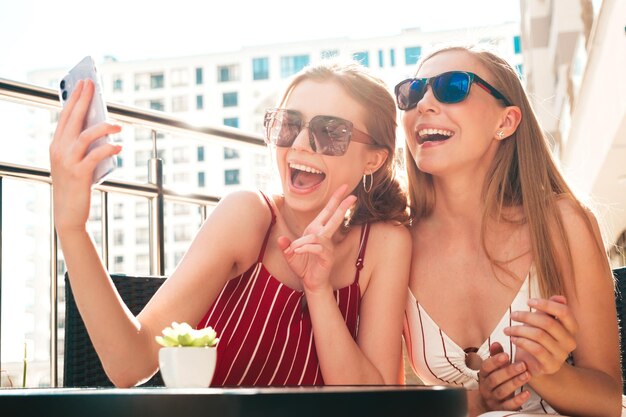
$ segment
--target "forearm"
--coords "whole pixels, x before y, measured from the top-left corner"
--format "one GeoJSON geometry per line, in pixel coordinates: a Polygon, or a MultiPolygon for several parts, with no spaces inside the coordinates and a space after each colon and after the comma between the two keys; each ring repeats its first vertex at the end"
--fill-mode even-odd
{"type": "Polygon", "coordinates": [[[350,333],[340,312],[333,291],[330,289],[323,292],[307,294],[307,300],[312,322],[315,345],[325,383],[332,385],[369,384],[382,384],[386,382],[380,372],[364,354],[350,333]]]}
{"type": "Polygon", "coordinates": [[[74,230],[70,231],[59,231],[59,238],[70,278],[72,290],[79,310],[94,346],[108,375],[117,386],[132,386],[156,369],[156,356],[151,352],[148,332],[142,331],[140,323],[127,308],[119,296],[102,263],[89,234],[83,230],[74,230]]]}
{"type": "Polygon", "coordinates": [[[597,416],[621,416],[621,384],[605,373],[597,370],[572,366],[565,363],[556,374],[533,377],[530,382],[531,387],[556,410],[562,414],[574,416],[592,415],[597,416]]]}

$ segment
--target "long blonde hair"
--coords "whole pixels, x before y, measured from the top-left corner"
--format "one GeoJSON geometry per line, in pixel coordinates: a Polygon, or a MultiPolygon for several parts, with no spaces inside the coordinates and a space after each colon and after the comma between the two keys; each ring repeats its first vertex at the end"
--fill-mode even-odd
{"type": "Polygon", "coordinates": [[[369,222],[386,221],[408,224],[409,218],[406,194],[399,182],[396,173],[395,155],[396,145],[396,108],[393,98],[384,82],[370,74],[365,67],[353,62],[344,62],[329,60],[314,66],[306,67],[291,80],[278,104],[283,105],[291,92],[298,84],[306,80],[321,82],[329,81],[337,83],[345,92],[362,106],[365,111],[364,123],[368,133],[374,140],[375,144],[371,146],[387,149],[388,154],[384,164],[366,182],[373,181],[367,192],[364,186],[358,185],[352,193],[357,196],[357,202],[347,218],[346,225],[356,225],[369,222]]]}
{"type": "MultiPolygon", "coordinates": [[[[587,214],[588,210],[575,196],[565,181],[553,158],[549,145],[516,72],[505,60],[490,52],[473,47],[453,46],[438,50],[424,57],[418,67],[433,56],[450,51],[465,51],[476,59],[491,75],[490,82],[515,106],[519,107],[522,117],[520,124],[511,136],[501,141],[485,180],[483,191],[485,206],[482,223],[481,239],[483,248],[493,265],[514,276],[505,266],[508,260],[495,260],[486,249],[485,236],[488,218],[499,221],[520,222],[506,217],[504,208],[522,206],[524,217],[521,221],[529,226],[532,256],[541,294],[545,297],[564,293],[564,272],[557,261],[558,257],[557,244],[561,243],[565,249],[566,260],[573,272],[573,262],[570,247],[557,205],[557,198],[569,198],[585,220],[591,231],[592,226],[587,214]]],[[[431,175],[419,170],[411,155],[407,152],[406,161],[409,189],[409,202],[414,222],[426,217],[432,213],[435,203],[435,193],[431,175]]],[[[598,241],[598,248],[604,256],[603,249],[598,241]]],[[[607,261],[606,270],[610,273],[607,261]]]]}

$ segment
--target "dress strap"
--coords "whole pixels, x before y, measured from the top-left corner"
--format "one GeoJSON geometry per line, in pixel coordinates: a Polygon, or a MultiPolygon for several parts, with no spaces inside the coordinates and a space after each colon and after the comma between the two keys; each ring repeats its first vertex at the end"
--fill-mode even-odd
{"type": "Polygon", "coordinates": [[[364,258],[368,239],[370,228],[369,223],[366,223],[361,226],[360,245],[357,260],[355,265],[357,269],[355,280],[355,282],[358,282],[360,272],[363,267],[364,263],[364,258]]]}
{"type": "Polygon", "coordinates": [[[271,230],[276,221],[276,216],[273,209],[269,199],[261,190],[260,192],[267,204],[271,214],[271,222],[266,232],[262,247],[259,254],[258,261],[256,262],[262,262],[271,230]]]}

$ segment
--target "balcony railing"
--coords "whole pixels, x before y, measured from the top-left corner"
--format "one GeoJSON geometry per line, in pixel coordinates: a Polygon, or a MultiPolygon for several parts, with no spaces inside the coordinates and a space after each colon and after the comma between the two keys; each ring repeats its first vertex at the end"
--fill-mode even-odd
{"type": "MultiPolygon", "coordinates": [[[[113,103],[107,103],[110,120],[133,126],[150,129],[152,134],[152,156],[148,162],[149,175],[147,183],[117,180],[107,180],[93,188],[100,192],[102,212],[101,219],[101,254],[103,263],[108,267],[109,253],[109,193],[115,193],[148,199],[150,207],[149,214],[149,224],[150,236],[149,245],[150,273],[156,275],[164,275],[164,257],[165,253],[164,236],[164,202],[169,201],[196,205],[200,207],[202,219],[206,219],[208,207],[214,205],[219,200],[219,196],[194,193],[183,193],[163,186],[163,162],[158,156],[158,146],[157,133],[170,133],[198,140],[223,143],[225,145],[243,146],[256,148],[264,146],[261,135],[249,134],[227,127],[197,127],[163,113],[145,110],[113,103]]],[[[54,387],[58,386],[58,306],[58,248],[53,216],[50,209],[50,298],[50,384],[54,387]]],[[[56,111],[61,108],[56,91],[0,78],[0,100],[15,102],[31,107],[41,107],[56,111]]],[[[38,167],[12,163],[4,160],[0,154],[0,335],[2,328],[2,244],[3,178],[15,178],[27,181],[46,184],[51,188],[51,179],[49,170],[38,167]]],[[[2,362],[2,353],[0,349],[0,365],[2,362]]],[[[47,143],[41,145],[47,147],[47,143]]]]}

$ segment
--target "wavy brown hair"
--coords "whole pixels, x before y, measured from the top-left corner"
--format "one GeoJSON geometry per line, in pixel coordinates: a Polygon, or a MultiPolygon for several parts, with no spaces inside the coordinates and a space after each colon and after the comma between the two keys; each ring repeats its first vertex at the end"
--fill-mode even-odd
{"type": "MultiPolygon", "coordinates": [[[[450,51],[464,51],[477,60],[491,75],[490,83],[521,111],[522,118],[515,132],[509,137],[501,141],[485,180],[483,188],[484,209],[481,236],[482,246],[493,265],[514,276],[505,266],[509,260],[495,260],[486,249],[485,236],[488,219],[527,224],[530,232],[532,256],[541,294],[545,297],[564,293],[564,272],[558,262],[558,247],[564,247],[566,259],[573,272],[573,263],[569,244],[557,204],[558,199],[566,198],[571,201],[592,232],[593,228],[587,214],[589,209],[580,202],[566,183],[554,159],[546,137],[539,124],[535,114],[516,72],[505,60],[490,52],[476,47],[453,46],[438,50],[424,57],[418,65],[418,70],[424,62],[436,55],[450,51]],[[504,214],[507,207],[523,207],[523,220],[509,218],[504,214]]],[[[411,154],[406,152],[406,161],[409,190],[409,202],[414,222],[432,214],[436,198],[431,175],[419,170],[411,154]]],[[[603,247],[598,243],[598,250],[604,255],[603,247]]],[[[606,262],[606,270],[610,275],[610,268],[606,262]]]]}
{"type": "Polygon", "coordinates": [[[393,97],[383,81],[369,73],[365,67],[354,62],[346,63],[335,61],[327,61],[314,66],[306,67],[292,79],[279,102],[282,107],[289,95],[298,84],[306,80],[321,82],[334,82],[365,109],[364,121],[367,133],[374,139],[373,147],[386,149],[388,153],[386,160],[380,168],[372,174],[372,178],[367,178],[367,182],[372,181],[370,192],[366,192],[361,182],[351,193],[358,197],[355,206],[350,212],[346,220],[346,226],[381,221],[390,221],[401,224],[408,224],[409,219],[406,193],[397,178],[395,161],[396,143],[396,109],[393,97]]]}

